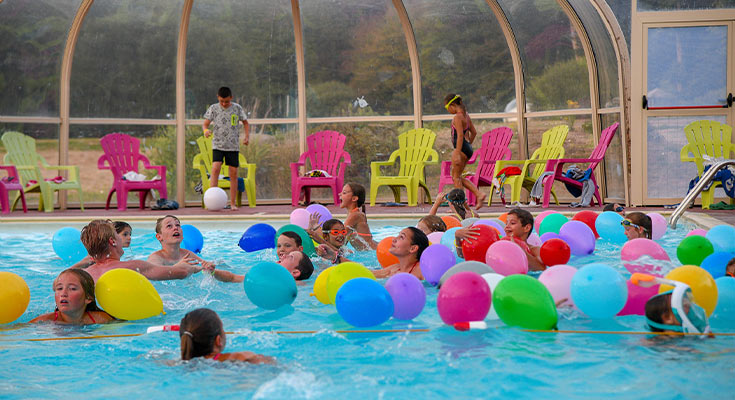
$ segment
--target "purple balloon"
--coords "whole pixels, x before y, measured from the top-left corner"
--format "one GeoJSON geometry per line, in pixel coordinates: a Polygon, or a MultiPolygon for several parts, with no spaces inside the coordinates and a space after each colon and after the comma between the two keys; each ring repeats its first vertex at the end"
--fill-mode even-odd
{"type": "Polygon", "coordinates": [[[385,287],[394,301],[394,310],[393,317],[400,320],[411,320],[419,315],[425,306],[426,300],[426,293],[422,283],[414,275],[406,273],[399,273],[388,279],[385,285],[385,287]]]}
{"type": "Polygon", "coordinates": [[[504,231],[504,227],[499,224],[495,221],[487,219],[480,219],[473,224],[473,226],[482,224],[496,228],[498,230],[499,236],[503,237],[505,233],[504,231]]]}
{"type": "Polygon", "coordinates": [[[573,220],[565,223],[561,228],[558,236],[568,244],[573,255],[588,255],[594,252],[596,242],[594,233],[588,225],[580,221],[573,220]]]}
{"type": "Polygon", "coordinates": [[[442,276],[449,269],[457,263],[455,255],[447,246],[440,244],[433,244],[424,250],[420,258],[420,268],[425,280],[435,286],[438,284],[442,276]]]}
{"type": "Polygon", "coordinates": [[[540,236],[540,238],[542,242],[543,243],[550,239],[555,238],[560,238],[559,235],[553,232],[546,232],[540,236]]]}
{"type": "Polygon", "coordinates": [[[307,211],[311,214],[317,212],[320,214],[319,223],[322,224],[328,220],[332,219],[332,215],[330,211],[324,206],[320,204],[313,204],[306,207],[306,211],[307,211]]]}

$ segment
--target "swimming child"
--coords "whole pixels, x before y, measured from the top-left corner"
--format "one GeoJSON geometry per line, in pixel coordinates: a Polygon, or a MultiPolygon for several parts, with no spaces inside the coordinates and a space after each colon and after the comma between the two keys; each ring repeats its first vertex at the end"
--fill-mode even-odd
{"type": "MultiPolygon", "coordinates": [[[[314,270],[313,263],[306,253],[300,250],[296,250],[288,253],[281,259],[279,259],[278,263],[289,271],[296,281],[305,280],[311,277],[314,270]]],[[[232,272],[220,269],[212,269],[207,271],[209,271],[213,274],[214,278],[220,281],[227,282],[239,283],[244,281],[245,275],[234,274],[232,272]]]]}
{"type": "MultiPolygon", "coordinates": [[[[127,223],[123,221],[114,221],[113,223],[116,233],[121,236],[122,242],[122,248],[129,248],[131,243],[132,227],[127,223]]],[[[70,267],[73,268],[80,268],[84,269],[95,263],[89,255],[88,255],[81,260],[77,263],[70,267]]]]}
{"type": "Polygon", "coordinates": [[[180,247],[184,239],[180,221],[175,215],[167,215],[157,220],[155,226],[156,238],[161,244],[161,250],[156,251],[149,255],[147,261],[154,264],[166,266],[173,266],[180,262],[186,257],[193,260],[197,260],[204,269],[213,269],[215,264],[212,262],[206,261],[191,251],[180,247]]]}
{"type": "Polygon", "coordinates": [[[279,262],[283,260],[286,256],[292,252],[297,251],[303,251],[302,240],[300,235],[295,232],[291,231],[285,231],[278,237],[276,246],[276,250],[279,262]]]}
{"type": "Polygon", "coordinates": [[[377,243],[373,239],[365,212],[365,189],[362,185],[355,183],[347,183],[344,186],[340,195],[341,202],[339,207],[344,208],[349,212],[344,225],[355,233],[350,242],[356,250],[360,250],[377,249],[377,243]]]}
{"type": "Polygon", "coordinates": [[[483,206],[486,196],[486,194],[479,191],[475,185],[467,179],[461,176],[467,163],[473,154],[472,143],[477,135],[474,125],[459,94],[449,93],[444,100],[444,105],[448,112],[454,115],[451,125],[451,138],[454,149],[451,156],[451,174],[455,188],[465,188],[471,191],[477,197],[477,204],[476,209],[478,210],[483,206]]]}
{"type": "Polygon", "coordinates": [[[652,221],[649,216],[641,212],[632,212],[627,214],[625,218],[620,222],[624,227],[625,236],[630,240],[638,238],[643,238],[652,239],[652,221]]]}
{"type": "Polygon", "coordinates": [[[470,217],[477,217],[476,213],[470,208],[467,202],[464,190],[455,188],[446,193],[440,193],[437,197],[428,215],[436,215],[439,208],[444,201],[447,201],[449,208],[460,221],[470,217]]]}
{"type": "Polygon", "coordinates": [[[604,206],[603,211],[613,211],[619,214],[624,217],[626,215],[624,206],[618,203],[609,203],[604,206]]]}
{"type": "Polygon", "coordinates": [[[52,288],[54,292],[56,308],[55,312],[42,315],[35,318],[30,321],[32,323],[49,321],[58,324],[82,325],[95,324],[102,324],[111,322],[116,319],[99,308],[96,303],[94,287],[95,283],[91,275],[82,269],[73,269],[69,268],[61,272],[53,282],[52,288]]]}
{"type": "Polygon", "coordinates": [[[672,285],[674,289],[653,296],[645,304],[645,315],[648,328],[653,332],[673,332],[706,334],[711,332],[705,310],[696,303],[690,287],[684,283],[641,273],[634,273],[630,279],[633,284],[645,287],[650,287],[657,284],[672,285]]]}
{"type": "Polygon", "coordinates": [[[428,215],[421,218],[418,222],[416,227],[420,230],[427,235],[434,232],[444,232],[447,230],[446,223],[439,217],[435,215],[428,215]]]}
{"type": "Polygon", "coordinates": [[[311,217],[308,232],[311,238],[315,240],[319,245],[316,249],[317,254],[323,258],[330,261],[334,264],[350,261],[345,256],[347,250],[344,246],[349,240],[349,233],[344,224],[339,219],[332,219],[325,221],[321,228],[319,225],[319,213],[314,213],[311,217]]]}
{"type": "Polygon", "coordinates": [[[372,273],[377,278],[387,278],[402,272],[411,274],[422,280],[424,279],[420,267],[420,258],[423,252],[429,245],[428,237],[419,229],[415,227],[408,227],[401,230],[397,236],[393,238],[391,247],[388,252],[398,258],[399,262],[379,270],[373,270],[372,273]]]}
{"type": "Polygon", "coordinates": [[[543,271],[546,267],[542,261],[540,255],[540,247],[529,245],[527,241],[533,229],[534,219],[532,215],[529,211],[519,208],[515,208],[507,213],[504,240],[511,240],[518,244],[524,251],[528,259],[529,270],[534,271],[543,271]]]}
{"type": "Polygon", "coordinates": [[[179,328],[181,355],[182,360],[190,360],[194,358],[201,357],[218,361],[243,361],[258,364],[263,363],[274,364],[275,360],[271,357],[265,356],[248,351],[228,353],[222,353],[226,345],[226,334],[223,328],[223,324],[216,312],[206,308],[200,308],[189,312],[182,318],[179,328]]]}

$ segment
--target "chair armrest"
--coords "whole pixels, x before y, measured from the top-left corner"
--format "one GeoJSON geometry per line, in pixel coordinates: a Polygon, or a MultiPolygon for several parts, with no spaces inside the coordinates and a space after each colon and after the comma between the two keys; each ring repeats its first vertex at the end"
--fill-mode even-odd
{"type": "Polygon", "coordinates": [[[433,165],[438,164],[439,160],[438,152],[434,149],[431,149],[430,154],[430,159],[424,162],[425,165],[433,165]]]}
{"type": "Polygon", "coordinates": [[[252,163],[248,163],[244,164],[241,164],[240,167],[246,169],[247,171],[247,179],[254,179],[255,177],[256,164],[252,163]]]}
{"type": "Polygon", "coordinates": [[[689,144],[687,144],[682,147],[680,154],[680,161],[683,162],[694,162],[695,158],[690,155],[689,148],[689,144]]]}
{"type": "Polygon", "coordinates": [[[78,166],[72,166],[52,165],[46,165],[44,169],[57,170],[64,171],[68,171],[69,173],[68,181],[78,182],[79,173],[78,170],[78,166]]]}
{"type": "Polygon", "coordinates": [[[108,156],[105,154],[103,154],[103,155],[99,157],[98,162],[97,168],[100,169],[111,169],[111,167],[108,162],[108,156]]]}
{"type": "Polygon", "coordinates": [[[344,161],[340,164],[338,172],[338,178],[343,179],[346,171],[346,167],[350,165],[351,165],[351,156],[345,151],[344,150],[343,155],[344,161]]]}
{"type": "Polygon", "coordinates": [[[6,170],[8,174],[8,176],[16,177],[17,178],[18,177],[18,173],[16,167],[12,165],[0,165],[0,170],[6,170]]]}

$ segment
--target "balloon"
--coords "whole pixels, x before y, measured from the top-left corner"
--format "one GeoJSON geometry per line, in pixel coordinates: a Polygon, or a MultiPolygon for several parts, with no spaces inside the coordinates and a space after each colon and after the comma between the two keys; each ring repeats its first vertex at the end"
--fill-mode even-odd
{"type": "MultiPolygon", "coordinates": [[[[501,280],[505,278],[504,276],[499,274],[493,273],[486,273],[481,275],[486,282],[490,288],[491,294],[494,292],[498,284],[501,280]]],[[[491,303],[491,307],[486,319],[493,320],[498,320],[499,318],[496,311],[495,312],[494,304],[491,303]]]]}
{"type": "Polygon", "coordinates": [[[648,288],[639,286],[627,281],[628,297],[624,307],[617,315],[645,315],[645,304],[649,299],[658,293],[659,285],[655,285],[648,288]]]}
{"type": "Polygon", "coordinates": [[[440,218],[444,221],[447,228],[448,229],[457,227],[458,228],[462,226],[461,223],[456,217],[452,216],[444,216],[440,218]]]}
{"type": "Polygon", "coordinates": [[[451,228],[446,231],[442,236],[440,243],[449,248],[457,257],[455,232],[461,228],[451,228]]]}
{"type": "Polygon", "coordinates": [[[552,238],[542,244],[540,250],[540,256],[544,265],[551,266],[566,264],[569,260],[571,256],[571,251],[569,245],[564,240],[556,238],[552,238]]]}
{"type": "Polygon", "coordinates": [[[469,271],[463,271],[452,276],[442,285],[437,298],[437,305],[438,311],[443,322],[449,325],[459,322],[468,322],[484,320],[489,311],[491,304],[491,294],[489,286],[483,278],[475,272],[469,271]]]}
{"type": "MultiPolygon", "coordinates": [[[[551,210],[547,210],[538,214],[534,219],[534,230],[535,232],[539,232],[539,236],[543,234],[543,232],[540,232],[540,225],[543,220],[547,216],[551,214],[556,214],[559,212],[551,210]]],[[[503,214],[507,216],[507,213],[503,214]]],[[[506,222],[505,220],[502,221],[506,222]]]]}
{"type": "Polygon", "coordinates": [[[238,244],[241,249],[247,252],[252,252],[269,248],[274,248],[274,242],[276,230],[268,224],[259,223],[249,227],[244,233],[240,239],[238,244]]]}
{"type": "Polygon", "coordinates": [[[728,225],[717,225],[712,228],[706,233],[706,237],[712,244],[714,248],[714,251],[721,251],[735,253],[735,227],[728,225]]]}
{"type": "Polygon", "coordinates": [[[504,231],[506,224],[503,220],[501,220],[498,218],[494,219],[491,219],[491,221],[496,223],[500,226],[501,230],[500,228],[501,233],[504,232],[504,231]]]}
{"type": "Polygon", "coordinates": [[[189,224],[185,224],[181,226],[183,237],[182,247],[186,249],[195,253],[199,254],[203,248],[204,240],[202,233],[194,226],[189,224]]]}
{"type": "Polygon", "coordinates": [[[331,212],[324,206],[320,204],[312,204],[307,206],[305,210],[311,215],[315,213],[319,213],[320,215],[319,219],[319,223],[322,224],[328,220],[333,218],[331,212]]]}
{"type": "Polygon", "coordinates": [[[218,211],[223,209],[227,204],[227,193],[222,189],[218,187],[211,187],[206,190],[203,196],[203,202],[207,210],[218,211]]]}
{"type": "Polygon", "coordinates": [[[95,287],[95,295],[100,307],[115,318],[123,320],[140,320],[158,315],[163,312],[163,303],[157,291],[148,279],[138,272],[129,269],[119,268],[106,271],[97,281],[95,287]]]}
{"type": "Polygon", "coordinates": [[[578,256],[582,256],[591,254],[594,252],[596,240],[594,232],[590,229],[588,225],[580,221],[569,221],[560,228],[559,237],[569,245],[571,253],[578,256]]]}
{"type": "Polygon", "coordinates": [[[443,236],[444,232],[438,231],[434,232],[433,232],[428,235],[427,236],[430,242],[431,243],[435,244],[439,244],[441,241],[441,237],[443,236]]]}
{"type": "MultiPolygon", "coordinates": [[[[707,271],[695,265],[685,265],[676,268],[668,273],[664,278],[685,283],[690,286],[695,302],[705,310],[708,316],[712,314],[718,302],[718,290],[715,281],[707,271]]],[[[666,285],[660,285],[659,294],[673,289],[673,287],[666,285]]]]}
{"type": "Polygon", "coordinates": [[[462,221],[461,222],[461,227],[467,227],[472,226],[475,222],[479,220],[479,218],[471,217],[472,218],[467,218],[462,221]]]}
{"type": "Polygon", "coordinates": [[[579,212],[573,216],[572,220],[582,222],[589,226],[593,232],[596,238],[600,237],[596,230],[595,223],[599,213],[589,210],[584,210],[579,212]]]}
{"type": "Polygon", "coordinates": [[[392,246],[392,240],[396,237],[390,236],[381,240],[378,245],[376,251],[378,261],[383,268],[396,264],[399,262],[398,258],[389,252],[389,250],[392,246]]]}
{"type": "Polygon", "coordinates": [[[290,219],[289,220],[291,224],[298,226],[306,230],[309,226],[310,213],[305,209],[297,208],[292,211],[290,215],[290,219]]]}
{"type": "Polygon", "coordinates": [[[716,278],[715,282],[718,290],[718,301],[714,313],[713,318],[728,320],[735,320],[735,279],[728,276],[716,278]]]}
{"type": "Polygon", "coordinates": [[[355,262],[344,262],[335,266],[334,266],[327,279],[327,293],[331,303],[334,305],[337,293],[342,285],[346,282],[352,279],[361,277],[375,280],[373,273],[368,269],[362,265],[355,262]]]}
{"type": "Polygon", "coordinates": [[[547,330],[555,327],[558,320],[557,310],[552,296],[543,284],[537,280],[527,275],[513,275],[505,278],[499,282],[493,294],[493,303],[499,317],[506,325],[517,326],[527,329],[536,329],[547,330]]]}
{"type": "Polygon", "coordinates": [[[446,271],[441,277],[439,281],[438,287],[442,288],[441,287],[449,278],[455,275],[460,272],[470,271],[476,273],[480,275],[487,273],[494,273],[493,269],[486,264],[481,262],[475,261],[464,261],[455,265],[446,271]]]}
{"type": "Polygon", "coordinates": [[[547,232],[553,232],[558,234],[562,226],[570,220],[564,215],[558,213],[554,213],[546,216],[541,223],[538,231],[541,235],[547,232]]]}
{"type": "Polygon", "coordinates": [[[400,320],[411,320],[419,315],[425,306],[426,300],[426,293],[423,285],[419,279],[413,275],[401,272],[388,279],[384,287],[389,293],[393,303],[393,317],[400,320]]]}
{"type": "Polygon", "coordinates": [[[703,229],[695,229],[687,233],[686,237],[692,236],[693,235],[706,236],[707,231],[703,229]]]}
{"type": "Polygon", "coordinates": [[[662,238],[666,232],[667,228],[667,221],[661,214],[654,212],[646,214],[651,218],[652,222],[652,240],[658,240],[662,238]]]}
{"type": "Polygon", "coordinates": [[[52,239],[52,246],[56,254],[63,260],[69,262],[76,262],[87,256],[87,251],[80,239],[81,233],[79,230],[71,227],[64,227],[55,232],[52,239]]]}
{"type": "Polygon", "coordinates": [[[504,230],[504,226],[502,226],[498,223],[494,221],[486,219],[481,219],[476,222],[472,225],[474,226],[485,225],[494,228],[497,232],[499,237],[502,237],[503,235],[504,230]]]}
{"type": "Polygon", "coordinates": [[[507,223],[507,219],[508,213],[506,212],[504,213],[503,213],[497,218],[505,224],[507,223]]]}
{"type": "Polygon", "coordinates": [[[540,236],[541,242],[544,243],[549,240],[554,238],[559,239],[559,235],[557,233],[551,232],[546,232],[540,236]]]}
{"type": "Polygon", "coordinates": [[[624,232],[624,228],[621,224],[623,217],[619,214],[613,211],[605,211],[599,215],[595,222],[595,227],[601,238],[612,242],[619,243],[625,242],[627,239],[624,232]]]}
{"type": "Polygon", "coordinates": [[[3,304],[0,308],[0,324],[6,324],[14,321],[20,317],[26,310],[30,300],[30,293],[29,288],[24,280],[18,275],[14,273],[4,271],[0,271],[0,304],[3,304]]]}
{"type": "Polygon", "coordinates": [[[514,274],[526,274],[528,271],[528,259],[523,249],[517,243],[507,240],[499,240],[494,243],[487,249],[485,257],[485,262],[497,273],[501,275],[508,276],[514,274]]]}
{"type": "Polygon", "coordinates": [[[455,265],[457,261],[454,253],[444,245],[438,244],[433,244],[424,250],[420,259],[420,268],[423,276],[426,281],[435,286],[438,284],[445,272],[455,265]]]}
{"type": "MultiPolygon", "coordinates": [[[[659,244],[650,239],[644,238],[637,238],[626,242],[621,249],[621,261],[634,261],[643,256],[648,256],[657,260],[670,261],[669,256],[659,244]]],[[[641,272],[648,274],[661,275],[654,265],[648,264],[644,265],[640,265],[636,263],[624,263],[625,268],[632,273],[641,272]]]]}
{"type": "Polygon", "coordinates": [[[575,305],[585,314],[592,318],[611,318],[623,309],[628,297],[626,280],[614,269],[606,264],[598,263],[593,263],[584,266],[578,270],[572,279],[570,287],[570,292],[575,305]]]}
{"type": "Polygon", "coordinates": [[[687,265],[694,265],[699,266],[705,258],[714,252],[714,248],[711,242],[705,237],[694,235],[693,236],[685,237],[680,243],[676,250],[677,257],[682,264],[687,265]]]}
{"type": "Polygon", "coordinates": [[[302,245],[304,253],[311,257],[317,254],[312,240],[305,230],[297,225],[292,224],[288,224],[278,229],[274,237],[274,249],[277,245],[277,239],[283,232],[290,231],[297,233],[300,237],[302,241],[302,245]]]}
{"type": "Polygon", "coordinates": [[[314,284],[312,296],[315,296],[320,303],[324,304],[332,304],[327,292],[327,285],[328,277],[330,273],[334,266],[331,266],[322,271],[317,277],[314,284]]]}
{"type": "Polygon", "coordinates": [[[527,241],[528,245],[533,247],[537,247],[541,246],[543,242],[542,241],[538,234],[534,232],[532,232],[528,237],[526,241],[527,241]]]}
{"type": "Polygon", "coordinates": [[[247,273],[244,282],[244,290],[249,300],[258,307],[273,310],[292,303],[296,299],[297,293],[297,289],[295,281],[290,272],[275,262],[265,261],[256,263],[247,273]]]}
{"type": "Polygon", "coordinates": [[[470,260],[484,262],[485,260],[485,255],[490,245],[499,240],[498,233],[492,228],[486,225],[476,225],[475,228],[479,230],[479,236],[470,242],[467,240],[462,240],[462,249],[465,260],[470,261],[470,260]]]}
{"type": "Polygon", "coordinates": [[[734,253],[720,251],[716,251],[708,256],[703,260],[701,264],[701,268],[707,270],[714,279],[725,276],[726,272],[726,267],[729,261],[735,258],[734,253]]]}
{"type": "Polygon", "coordinates": [[[356,278],[344,283],[339,290],[336,296],[335,302],[338,313],[346,322],[356,327],[369,327],[381,324],[389,319],[394,312],[394,305],[390,294],[382,285],[374,280],[366,278],[356,278]]]}
{"type": "Polygon", "coordinates": [[[578,271],[575,267],[563,264],[553,266],[543,271],[538,279],[549,291],[555,304],[559,303],[560,306],[565,305],[574,305],[570,292],[570,286],[574,275],[578,271]]]}

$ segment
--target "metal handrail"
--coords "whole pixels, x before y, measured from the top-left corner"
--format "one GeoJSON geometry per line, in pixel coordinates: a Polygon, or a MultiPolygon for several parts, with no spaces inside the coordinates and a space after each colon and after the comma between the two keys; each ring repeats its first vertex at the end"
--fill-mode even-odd
{"type": "Polygon", "coordinates": [[[692,188],[672,214],[668,224],[670,228],[675,229],[678,220],[684,212],[694,200],[702,191],[705,186],[712,181],[712,179],[718,171],[730,165],[735,165],[735,159],[729,159],[727,160],[720,161],[712,165],[702,176],[696,185],[692,188]]]}

